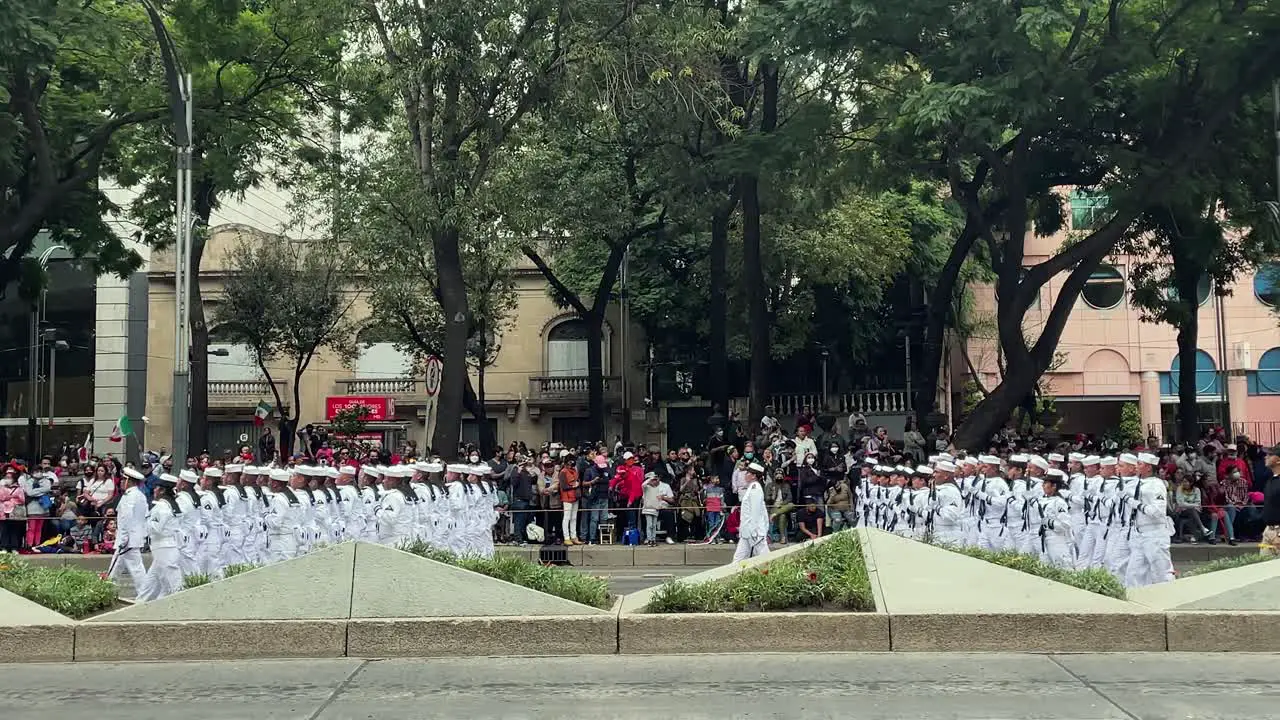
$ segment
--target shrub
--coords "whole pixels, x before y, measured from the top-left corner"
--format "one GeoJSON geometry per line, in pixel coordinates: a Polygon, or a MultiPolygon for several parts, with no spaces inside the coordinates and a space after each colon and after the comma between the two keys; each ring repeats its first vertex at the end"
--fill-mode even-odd
{"type": "Polygon", "coordinates": [[[1123,584],[1109,571],[1097,567],[1084,570],[1069,570],[1056,567],[1043,562],[1038,557],[1010,551],[992,551],[969,547],[960,547],[938,544],[943,548],[1022,572],[1058,582],[1091,592],[1123,600],[1126,596],[1123,584]]]}
{"type": "Polygon", "coordinates": [[[471,555],[461,556],[420,541],[415,541],[401,546],[402,550],[423,557],[593,607],[606,609],[612,604],[607,580],[557,566],[547,566],[512,555],[498,554],[489,559],[471,555]]]}
{"type": "Polygon", "coordinates": [[[224,578],[229,578],[255,569],[259,567],[257,564],[251,563],[238,563],[229,565],[224,568],[224,578]]]}
{"type": "Polygon", "coordinates": [[[1278,559],[1273,556],[1262,555],[1256,553],[1214,560],[1189,570],[1181,575],[1181,577],[1189,577],[1246,566],[1258,563],[1278,559]]]}
{"type": "Polygon", "coordinates": [[[198,573],[184,576],[183,581],[183,589],[190,589],[209,584],[212,579],[208,574],[198,573]]]}
{"type": "Polygon", "coordinates": [[[845,531],[824,542],[770,562],[757,568],[719,579],[700,583],[673,581],[660,586],[651,597],[646,611],[654,613],[779,611],[834,606],[851,611],[868,612],[876,610],[870,583],[857,534],[845,531]]]}
{"type": "Polygon", "coordinates": [[[97,573],[72,567],[47,567],[35,565],[23,560],[14,554],[0,554],[0,588],[13,593],[73,619],[80,619],[109,608],[118,601],[118,592],[115,584],[104,579],[97,573]]]}

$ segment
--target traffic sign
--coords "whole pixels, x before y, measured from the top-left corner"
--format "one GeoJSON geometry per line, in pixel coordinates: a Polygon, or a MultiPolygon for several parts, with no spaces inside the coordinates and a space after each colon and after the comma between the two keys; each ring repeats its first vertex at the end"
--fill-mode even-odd
{"type": "Polygon", "coordinates": [[[435,397],[440,388],[443,364],[439,357],[432,355],[426,360],[425,377],[425,386],[426,394],[430,397],[435,397]]]}

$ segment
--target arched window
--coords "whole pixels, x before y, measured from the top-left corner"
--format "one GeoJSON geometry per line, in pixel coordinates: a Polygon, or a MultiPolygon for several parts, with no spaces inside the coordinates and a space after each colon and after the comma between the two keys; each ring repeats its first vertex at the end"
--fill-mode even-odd
{"type": "MultiPolygon", "coordinates": [[[[588,337],[586,324],[582,320],[574,318],[558,323],[547,332],[547,376],[584,376],[588,374],[588,337]]],[[[607,360],[602,353],[602,358],[607,369],[607,360]]]]}
{"type": "Polygon", "coordinates": [[[233,342],[228,338],[225,326],[216,326],[210,330],[209,337],[208,379],[212,382],[231,382],[263,379],[250,346],[233,342]]]}
{"type": "MultiPolygon", "coordinates": [[[[1202,350],[1196,350],[1196,395],[1201,396],[1220,396],[1220,384],[1215,362],[1209,354],[1202,350]]],[[[1161,395],[1175,397],[1179,393],[1178,379],[1180,367],[1180,360],[1176,355],[1171,364],[1170,372],[1161,374],[1161,395]]]]}
{"type": "Polygon", "coordinates": [[[361,330],[357,337],[359,352],[355,366],[356,377],[363,379],[397,379],[409,377],[412,369],[412,356],[407,352],[398,348],[394,340],[394,335],[389,328],[375,325],[361,330]]]}
{"type": "Polygon", "coordinates": [[[1096,309],[1104,310],[1113,308],[1119,305],[1123,298],[1125,291],[1125,281],[1123,275],[1116,267],[1109,265],[1099,265],[1091,274],[1084,287],[1082,293],[1083,298],[1088,305],[1096,309]]]}
{"type": "Polygon", "coordinates": [[[1247,374],[1248,391],[1249,395],[1280,395],[1280,346],[1266,351],[1259,360],[1258,369],[1247,374]]]}
{"type": "Polygon", "coordinates": [[[1255,296],[1263,303],[1274,308],[1280,307],[1280,263],[1272,263],[1260,265],[1255,274],[1253,284],[1255,296]]]}

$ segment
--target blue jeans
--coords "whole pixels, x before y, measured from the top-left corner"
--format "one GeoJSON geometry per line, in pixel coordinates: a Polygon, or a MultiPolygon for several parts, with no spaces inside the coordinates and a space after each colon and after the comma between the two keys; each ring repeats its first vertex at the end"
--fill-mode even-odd
{"type": "Polygon", "coordinates": [[[533,513],[528,511],[531,504],[527,501],[513,499],[510,503],[510,509],[512,513],[515,541],[518,542],[527,542],[526,531],[527,526],[533,518],[533,513]]]}
{"type": "MultiPolygon", "coordinates": [[[[1224,524],[1228,540],[1235,540],[1235,535],[1234,525],[1239,509],[1233,505],[1224,505],[1225,520],[1224,524]]],[[[1215,536],[1217,535],[1218,518],[1215,514],[1211,519],[1210,528],[1211,533],[1215,536]]]]}
{"type": "Polygon", "coordinates": [[[581,535],[579,539],[585,542],[597,542],[599,535],[598,529],[601,523],[607,519],[607,499],[586,501],[582,511],[586,514],[579,526],[581,535]]]}
{"type": "Polygon", "coordinates": [[[706,537],[709,538],[711,533],[720,521],[721,513],[719,512],[708,511],[706,514],[706,537]]]}

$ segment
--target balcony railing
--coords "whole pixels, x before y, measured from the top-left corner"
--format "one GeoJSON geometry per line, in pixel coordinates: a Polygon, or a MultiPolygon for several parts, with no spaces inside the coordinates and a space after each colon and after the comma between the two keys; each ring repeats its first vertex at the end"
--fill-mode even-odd
{"type": "MultiPolygon", "coordinates": [[[[207,386],[210,403],[233,403],[237,404],[249,401],[266,400],[274,401],[274,396],[269,382],[265,380],[236,380],[232,381],[208,381],[207,386]]],[[[288,394],[284,391],[288,384],[284,381],[275,381],[275,385],[283,396],[288,394]]]]}
{"type": "MultiPolygon", "coordinates": [[[[529,378],[529,399],[584,399],[588,396],[589,384],[589,377],[584,375],[572,376],[534,376],[529,378]]],[[[621,378],[616,376],[607,376],[602,379],[605,397],[621,395],[621,378]]]]}
{"type": "Polygon", "coordinates": [[[906,389],[888,389],[886,390],[871,390],[829,395],[825,402],[821,393],[780,394],[771,396],[770,402],[778,416],[793,416],[806,406],[818,412],[826,405],[833,413],[847,415],[856,412],[867,414],[898,414],[910,412],[911,400],[906,389]]]}
{"type": "Polygon", "coordinates": [[[413,378],[385,378],[375,379],[355,378],[339,379],[338,383],[344,386],[344,394],[351,395],[386,396],[404,396],[425,395],[425,389],[424,384],[421,380],[413,378]]]}

